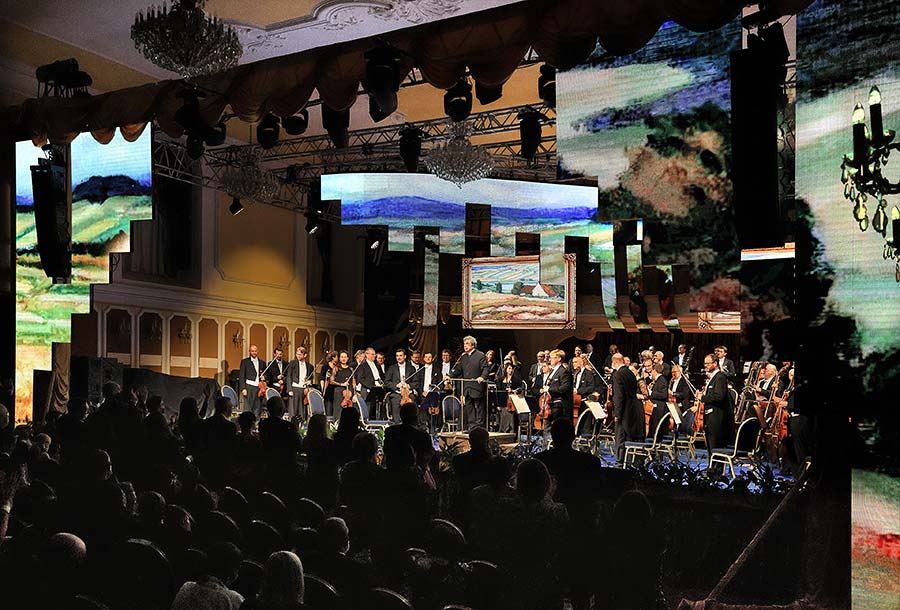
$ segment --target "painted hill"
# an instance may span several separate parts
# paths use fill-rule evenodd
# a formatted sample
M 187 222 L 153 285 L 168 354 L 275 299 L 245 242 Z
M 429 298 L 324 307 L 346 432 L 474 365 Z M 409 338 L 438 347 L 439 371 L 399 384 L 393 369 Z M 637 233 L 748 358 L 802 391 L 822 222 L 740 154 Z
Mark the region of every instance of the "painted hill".
M 463 222 L 465 218 L 465 204 L 446 202 L 415 196 L 399 196 L 382 198 L 364 202 L 351 202 L 342 204 L 342 222 L 346 224 L 386 224 L 390 219 L 416 221 L 425 218 L 435 221 L 435 225 L 442 226 L 449 222 Z M 563 220 L 590 219 L 597 212 L 596 208 L 586 207 L 574 207 L 565 209 L 529 208 L 515 208 L 492 205 L 492 217 L 503 226 L 540 219 Z
M 111 176 L 93 176 L 73 188 L 73 201 L 87 200 L 93 203 L 102 203 L 112 196 L 134 196 L 149 195 L 151 191 L 150 185 L 145 185 L 128 176 L 122 175 L 115 175 Z

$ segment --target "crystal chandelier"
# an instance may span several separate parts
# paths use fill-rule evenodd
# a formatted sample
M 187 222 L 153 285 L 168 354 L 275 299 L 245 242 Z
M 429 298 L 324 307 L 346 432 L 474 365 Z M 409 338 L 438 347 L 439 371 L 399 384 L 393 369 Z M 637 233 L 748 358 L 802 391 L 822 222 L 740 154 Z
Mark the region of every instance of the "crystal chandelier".
M 275 175 L 258 167 L 262 152 L 258 147 L 245 147 L 238 150 L 237 164 L 225 167 L 221 175 L 220 181 L 224 189 L 230 196 L 250 199 L 258 201 L 268 201 L 273 199 L 276 195 L 280 186 L 278 179 Z
M 887 212 L 888 202 L 885 196 L 900 194 L 900 181 L 892 183 L 881 171 L 887 163 L 891 150 L 900 150 L 900 143 L 894 142 L 895 131 L 884 129 L 881 102 L 881 93 L 877 86 L 872 86 L 868 96 L 868 102 L 871 127 L 871 136 L 866 123 L 866 113 L 861 103 L 857 104 L 852 114 L 853 144 L 853 154 L 844 156 L 841 166 L 842 172 L 841 180 L 844 185 L 844 197 L 854 203 L 852 214 L 861 231 L 866 231 L 869 225 L 867 203 L 870 197 L 874 199 L 876 210 L 873 216 L 872 226 L 885 240 L 882 258 L 895 260 L 895 280 L 900 283 L 900 208 L 892 206 L 890 217 L 892 228 L 892 239 L 886 238 L 889 221 Z
M 176 73 L 185 78 L 193 77 L 220 72 L 236 65 L 242 54 L 242 47 L 233 28 L 224 24 L 221 20 L 205 15 L 203 8 L 206 0 L 172 0 L 171 11 L 164 2 L 162 7 L 152 6 L 136 15 L 131 31 L 131 37 L 137 49 L 150 61 L 159 67 Z
M 470 134 L 469 126 L 466 121 L 449 122 L 447 130 L 449 137 L 444 143 L 432 148 L 425 160 L 425 164 L 431 173 L 440 178 L 452 182 L 460 188 L 466 183 L 487 177 L 494 170 L 494 162 L 490 155 L 484 149 L 472 145 L 469 138 Z

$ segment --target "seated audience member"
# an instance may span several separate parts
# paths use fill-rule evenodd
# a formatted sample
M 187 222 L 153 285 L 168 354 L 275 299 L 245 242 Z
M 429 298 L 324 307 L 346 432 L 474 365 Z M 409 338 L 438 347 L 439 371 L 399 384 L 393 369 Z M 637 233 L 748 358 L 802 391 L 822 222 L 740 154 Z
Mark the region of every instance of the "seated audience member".
M 345 408 L 341 410 L 337 428 L 333 438 L 337 461 L 342 466 L 353 458 L 353 451 L 352 447 L 354 439 L 358 433 L 365 431 L 361 423 L 359 411 L 354 408 Z
M 224 487 L 227 477 L 231 474 L 234 455 L 237 444 L 237 427 L 230 419 L 233 408 L 231 400 L 224 396 L 219 396 L 214 403 L 214 415 L 202 421 L 200 459 L 198 463 L 209 483 L 216 488 Z
M 73 398 L 68 402 L 67 412 L 60 417 L 57 423 L 56 439 L 61 449 L 61 461 L 65 463 L 72 463 L 78 459 L 86 446 L 87 438 L 87 433 L 85 421 L 89 404 L 85 399 Z
M 556 482 L 554 498 L 567 506 L 570 516 L 575 517 L 572 513 L 574 509 L 590 510 L 592 502 L 599 500 L 602 492 L 602 482 L 603 472 L 601 460 L 592 454 L 573 449 L 575 433 L 572 421 L 568 418 L 557 418 L 551 426 L 551 436 L 553 440 L 553 447 L 538 454 L 536 458 L 545 464 Z
M 417 466 L 424 469 L 430 462 L 435 453 L 433 443 L 430 435 L 418 426 L 418 409 L 414 403 L 406 403 L 400 407 L 400 417 L 401 423 L 390 426 L 385 430 L 385 443 L 389 439 L 395 439 L 405 443 L 412 447 L 415 453 Z
M 350 545 L 350 532 L 343 518 L 333 517 L 324 521 L 318 528 L 320 552 L 315 556 L 315 563 L 305 566 L 309 573 L 317 575 L 333 585 L 340 595 L 346 607 L 357 608 L 361 606 L 363 595 L 368 589 L 370 585 L 363 565 L 356 562 L 348 556 Z
M 260 593 L 254 598 L 245 600 L 241 606 L 241 610 L 302 610 L 304 600 L 304 568 L 298 556 L 291 551 L 277 551 L 269 556 L 264 565 Z
M 217 542 L 210 546 L 202 576 L 196 581 L 185 582 L 177 593 L 172 605 L 172 610 L 238 610 L 245 599 L 241 594 L 228 587 L 236 580 L 242 559 L 241 551 L 233 544 L 226 542 Z
M 202 419 L 205 414 L 207 405 L 204 402 L 203 413 L 198 412 L 198 407 L 197 400 L 192 397 L 186 397 L 180 402 L 179 411 L 176 427 L 178 432 L 187 451 L 192 454 L 198 449 L 201 441 L 201 425 Z
M 339 481 L 337 459 L 333 440 L 329 438 L 327 433 L 328 427 L 327 417 L 323 414 L 315 414 L 310 419 L 302 447 L 307 456 L 306 486 L 307 496 L 315 500 L 327 510 L 335 506 L 337 498 L 337 490 Z
M 285 411 L 284 400 L 276 396 L 267 400 L 266 407 L 268 414 L 267 418 L 259 422 L 259 437 L 265 459 L 271 463 L 282 464 L 293 463 L 300 448 L 300 438 L 290 422 L 282 418 Z
M 453 457 L 453 469 L 454 475 L 459 483 L 461 493 L 467 494 L 474 488 L 487 482 L 488 478 L 488 465 L 492 458 L 489 446 L 489 432 L 482 427 L 476 427 L 469 433 L 470 450 Z

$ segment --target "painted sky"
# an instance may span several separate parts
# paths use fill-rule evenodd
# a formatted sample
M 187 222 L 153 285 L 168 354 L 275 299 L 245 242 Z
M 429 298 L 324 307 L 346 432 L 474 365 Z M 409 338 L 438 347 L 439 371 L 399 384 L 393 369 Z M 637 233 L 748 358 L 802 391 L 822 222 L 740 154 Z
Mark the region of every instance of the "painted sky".
M 128 176 L 145 185 L 150 185 L 152 168 L 151 153 L 152 138 L 150 129 L 145 129 L 137 141 L 132 143 L 126 142 L 118 131 L 112 141 L 105 145 L 99 143 L 88 133 L 82 133 L 71 143 L 72 171 L 72 186 L 75 187 L 93 176 L 109 176 L 119 174 Z M 33 199 L 30 166 L 36 164 L 38 158 L 46 156 L 41 149 L 33 146 L 30 141 L 16 143 L 16 199 L 19 204 L 30 204 Z

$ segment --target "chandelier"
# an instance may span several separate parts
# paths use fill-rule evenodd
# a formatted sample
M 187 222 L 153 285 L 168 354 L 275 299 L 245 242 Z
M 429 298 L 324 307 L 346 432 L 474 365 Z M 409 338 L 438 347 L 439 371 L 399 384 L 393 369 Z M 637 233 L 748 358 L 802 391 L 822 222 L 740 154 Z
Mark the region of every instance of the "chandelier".
M 861 103 L 856 105 L 852 114 L 853 155 L 845 155 L 841 165 L 842 173 L 841 180 L 844 185 L 844 197 L 854 204 L 852 214 L 861 231 L 866 231 L 869 225 L 867 204 L 872 197 L 876 206 L 871 225 L 885 240 L 882 258 L 895 260 L 895 280 L 900 283 L 900 208 L 892 206 L 890 216 L 892 227 L 892 239 L 887 239 L 888 217 L 886 195 L 900 194 L 900 180 L 893 183 L 882 174 L 891 150 L 900 150 L 900 144 L 894 142 L 895 131 L 884 129 L 883 123 L 880 91 L 876 85 L 869 90 L 868 100 L 871 135 L 866 124 L 866 113 Z
M 258 201 L 270 201 L 277 195 L 280 184 L 278 178 L 270 172 L 264 170 L 259 167 L 262 151 L 256 147 L 246 147 L 238 149 L 236 163 L 225 168 L 219 178 L 223 188 L 230 196 L 250 199 Z
M 466 121 L 449 122 L 447 130 L 449 137 L 444 143 L 432 148 L 425 160 L 425 164 L 431 173 L 440 178 L 452 182 L 460 188 L 466 183 L 487 177 L 494 170 L 494 163 L 489 153 L 479 147 L 472 145 L 469 138 L 470 134 L 469 126 Z
M 150 61 L 159 67 L 187 78 L 220 72 L 236 65 L 242 54 L 242 47 L 233 28 L 224 24 L 221 20 L 206 15 L 202 9 L 206 0 L 172 0 L 171 11 L 164 2 L 162 7 L 152 6 L 136 15 L 131 31 L 131 37 L 137 49 Z

